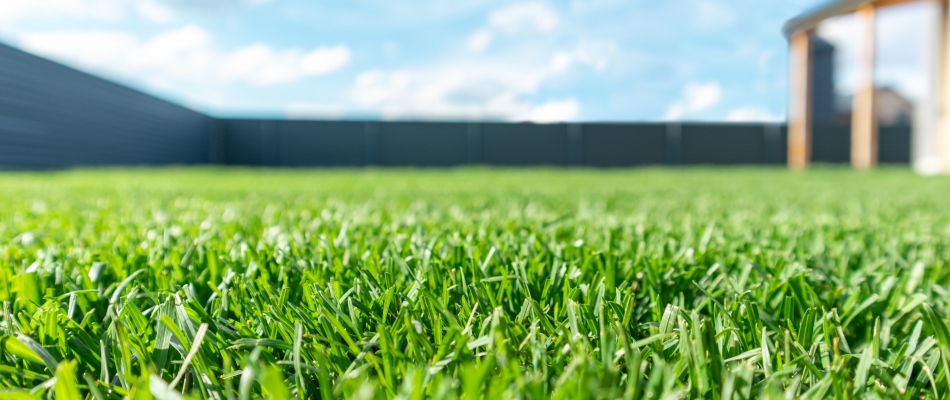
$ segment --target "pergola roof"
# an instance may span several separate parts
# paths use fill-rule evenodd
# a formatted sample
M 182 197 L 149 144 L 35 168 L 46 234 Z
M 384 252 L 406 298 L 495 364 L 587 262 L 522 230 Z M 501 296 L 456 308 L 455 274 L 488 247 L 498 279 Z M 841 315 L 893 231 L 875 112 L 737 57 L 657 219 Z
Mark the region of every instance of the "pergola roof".
M 903 2 L 908 0 L 834 0 L 787 21 L 783 28 L 783 32 L 786 37 L 790 37 L 793 33 L 806 30 L 813 29 L 822 21 L 835 16 L 852 12 L 864 5 L 872 4 L 880 6 L 894 4 Z

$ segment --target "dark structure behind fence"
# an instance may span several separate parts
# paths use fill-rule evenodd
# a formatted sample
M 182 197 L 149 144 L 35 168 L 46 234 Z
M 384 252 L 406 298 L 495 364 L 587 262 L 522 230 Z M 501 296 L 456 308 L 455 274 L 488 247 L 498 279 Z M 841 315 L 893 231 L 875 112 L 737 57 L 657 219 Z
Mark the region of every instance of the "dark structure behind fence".
M 785 164 L 787 130 L 784 124 L 700 123 L 586 123 L 549 124 L 474 122 L 300 121 L 294 120 L 216 119 L 114 83 L 0 44 L 0 168 L 42 169 L 86 165 L 128 165 L 207 164 L 290 167 L 371 166 L 409 166 L 432 167 L 467 165 L 624 167 L 650 165 L 722 165 Z M 815 126 L 813 158 L 816 162 L 849 163 L 850 129 L 845 126 Z M 910 127 L 882 127 L 880 134 L 880 162 L 908 163 L 910 155 Z

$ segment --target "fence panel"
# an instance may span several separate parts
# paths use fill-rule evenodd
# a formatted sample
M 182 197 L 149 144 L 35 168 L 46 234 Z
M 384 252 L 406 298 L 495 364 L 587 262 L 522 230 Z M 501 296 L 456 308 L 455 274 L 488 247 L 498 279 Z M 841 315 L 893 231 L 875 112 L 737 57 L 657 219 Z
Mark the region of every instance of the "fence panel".
M 618 167 L 644 165 L 657 165 L 666 163 L 666 124 L 596 123 L 582 124 L 582 165 L 601 167 Z
M 379 125 L 379 164 L 385 166 L 453 166 L 466 164 L 468 160 L 469 125 L 465 123 L 433 122 L 386 122 Z
M 783 124 L 779 126 L 778 153 L 775 163 L 780 164 L 787 164 L 788 146 L 788 129 L 787 125 Z
M 568 164 L 568 143 L 567 126 L 563 124 L 525 124 L 486 123 L 481 125 L 482 154 L 482 163 L 490 165 L 520 166 L 543 165 L 558 165 L 562 166 Z
M 210 162 L 208 130 L 212 119 L 194 111 L 40 57 L 0 44 L 0 156 L 0 168 L 58 168 L 79 165 L 195 164 Z
M 229 120 L 226 124 L 225 159 L 227 164 L 232 165 L 237 165 L 258 166 L 262 164 L 262 134 L 261 125 L 262 121 L 258 120 Z
M 352 121 L 279 121 L 277 127 L 278 136 L 277 153 L 278 165 L 287 166 L 355 166 L 365 165 L 365 123 Z
M 911 148 L 911 126 L 889 126 L 879 128 L 879 162 L 883 164 L 893 163 L 910 164 Z
M 851 130 L 850 126 L 844 125 L 820 124 L 815 124 L 812 128 L 812 162 L 817 163 L 850 163 Z
M 761 164 L 766 163 L 768 158 L 765 137 L 765 127 L 761 124 L 704 124 L 690 123 L 681 125 L 682 149 L 682 164 L 706 164 L 725 165 L 748 164 Z

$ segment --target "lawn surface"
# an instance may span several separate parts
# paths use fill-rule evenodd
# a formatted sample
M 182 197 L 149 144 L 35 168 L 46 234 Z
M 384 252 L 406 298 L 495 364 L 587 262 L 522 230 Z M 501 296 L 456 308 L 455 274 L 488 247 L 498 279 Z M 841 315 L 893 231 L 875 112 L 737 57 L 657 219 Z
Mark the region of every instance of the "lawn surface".
M 795 174 L 784 170 L 707 169 L 611 171 L 523 170 L 282 171 L 203 169 L 146 170 L 0 174 L 0 388 L 0 398 L 114 399 L 389 398 L 724 398 L 943 398 L 950 395 L 950 335 L 946 322 L 950 293 L 950 181 L 893 169 L 869 173 L 824 169 Z

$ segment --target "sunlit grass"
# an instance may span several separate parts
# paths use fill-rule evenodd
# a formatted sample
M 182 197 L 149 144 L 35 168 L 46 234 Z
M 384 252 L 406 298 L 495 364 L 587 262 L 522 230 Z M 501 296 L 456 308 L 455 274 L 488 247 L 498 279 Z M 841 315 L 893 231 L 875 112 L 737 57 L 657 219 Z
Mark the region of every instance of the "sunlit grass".
M 794 174 L 783 170 L 724 169 L 607 171 L 527 170 L 308 171 L 189 169 L 0 174 L 0 297 L 3 301 L 0 354 L 0 398 L 112 399 L 249 398 L 646 398 L 936 398 L 950 395 L 950 333 L 945 323 L 950 285 L 950 179 L 919 177 L 901 169 L 864 173 L 829 168 Z

